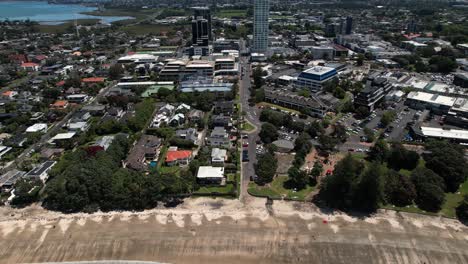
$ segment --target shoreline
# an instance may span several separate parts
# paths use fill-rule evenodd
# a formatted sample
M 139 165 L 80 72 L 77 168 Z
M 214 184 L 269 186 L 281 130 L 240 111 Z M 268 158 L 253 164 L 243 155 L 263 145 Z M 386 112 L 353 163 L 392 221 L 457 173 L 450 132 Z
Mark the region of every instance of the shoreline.
M 424 216 L 416 216 L 403 213 L 380 211 L 369 217 L 355 217 L 337 212 L 331 213 L 321 211 L 311 204 L 292 202 L 276 201 L 271 205 L 265 205 L 265 199 L 249 199 L 245 204 L 237 200 L 198 198 L 189 200 L 175 208 L 159 208 L 138 212 L 118 212 L 86 214 L 66 214 L 46 212 L 37 205 L 13 212 L 5 209 L 0 209 L 0 259 L 6 263 L 25 263 L 106 260 L 125 260 L 156 261 L 166 263 L 259 263 L 286 263 L 348 263 L 352 259 L 354 263 L 466 263 L 468 256 L 466 249 L 468 242 L 468 227 L 454 220 Z

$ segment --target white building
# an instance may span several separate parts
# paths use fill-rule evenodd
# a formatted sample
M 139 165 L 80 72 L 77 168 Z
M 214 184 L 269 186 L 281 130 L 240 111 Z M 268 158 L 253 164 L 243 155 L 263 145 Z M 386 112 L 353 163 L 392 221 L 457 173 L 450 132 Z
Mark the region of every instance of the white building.
M 47 124 L 43 123 L 37 123 L 27 128 L 26 131 L 28 133 L 45 132 L 46 132 L 48 128 Z
M 324 83 L 334 78 L 338 74 L 335 68 L 320 66 L 315 66 L 304 71 L 298 76 L 297 81 L 295 81 L 294 86 L 299 89 L 308 89 L 314 92 L 321 91 Z
M 200 183 L 211 184 L 221 184 L 224 178 L 224 167 L 201 166 L 200 166 L 197 173 L 197 179 Z

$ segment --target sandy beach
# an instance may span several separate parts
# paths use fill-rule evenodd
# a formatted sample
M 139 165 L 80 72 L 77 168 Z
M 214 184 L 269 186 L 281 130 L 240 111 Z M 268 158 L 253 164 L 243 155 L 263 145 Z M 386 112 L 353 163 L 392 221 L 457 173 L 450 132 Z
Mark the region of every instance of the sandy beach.
M 190 199 L 176 208 L 160 208 L 139 212 L 120 212 L 66 215 L 45 210 L 37 205 L 18 210 L 5 207 L 0 208 L 0 263 L 23 263 L 102 260 L 137 260 L 170 263 L 450 263 L 468 263 L 468 227 L 456 220 L 387 211 L 381 211 L 370 217 L 352 217 L 346 214 L 322 212 L 312 204 L 276 201 L 270 206 L 265 205 L 265 200 L 249 197 L 242 203 L 237 200 L 202 198 Z

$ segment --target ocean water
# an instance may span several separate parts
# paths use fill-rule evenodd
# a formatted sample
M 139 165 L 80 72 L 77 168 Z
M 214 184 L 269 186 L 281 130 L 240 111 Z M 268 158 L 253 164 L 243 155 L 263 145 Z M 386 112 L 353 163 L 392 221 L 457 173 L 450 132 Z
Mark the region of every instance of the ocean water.
M 131 19 L 131 17 L 109 16 L 95 16 L 80 14 L 82 12 L 89 12 L 97 9 L 94 7 L 89 7 L 78 5 L 50 4 L 45 1 L 11 1 L 1 2 L 0 0 L 0 20 L 24 20 L 28 19 L 32 21 L 37 21 L 43 24 L 57 24 L 63 21 L 78 19 L 88 19 L 92 18 L 96 19 L 100 19 L 105 23 L 109 23 L 120 20 Z

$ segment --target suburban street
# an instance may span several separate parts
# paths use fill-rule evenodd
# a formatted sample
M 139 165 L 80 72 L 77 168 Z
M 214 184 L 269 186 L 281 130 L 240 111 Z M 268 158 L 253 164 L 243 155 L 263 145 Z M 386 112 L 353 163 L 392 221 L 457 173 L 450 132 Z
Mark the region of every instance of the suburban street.
M 249 139 L 243 139 L 243 144 L 247 140 L 248 144 L 248 150 L 249 162 L 242 162 L 241 187 L 240 199 L 242 202 L 247 195 L 248 186 L 250 179 L 250 177 L 255 175 L 254 165 L 256 162 L 256 141 L 260 130 L 261 124 L 259 120 L 257 110 L 255 106 L 250 106 L 249 104 L 251 80 L 250 75 L 251 73 L 250 64 L 247 57 L 240 57 L 240 65 L 242 72 L 239 83 L 239 89 L 241 104 L 241 111 L 245 113 L 243 117 L 246 121 L 252 124 L 256 128 L 248 133 L 246 133 Z M 241 45 L 245 42 L 242 41 Z M 241 148 L 245 149 L 244 147 Z

